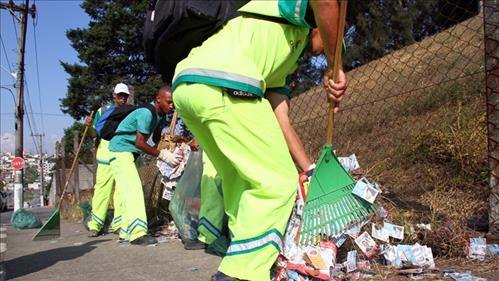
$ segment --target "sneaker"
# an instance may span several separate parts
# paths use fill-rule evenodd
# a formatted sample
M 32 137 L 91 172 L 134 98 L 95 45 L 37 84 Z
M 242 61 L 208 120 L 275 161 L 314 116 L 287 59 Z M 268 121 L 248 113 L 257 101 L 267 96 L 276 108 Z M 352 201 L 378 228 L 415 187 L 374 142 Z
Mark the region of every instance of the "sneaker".
M 130 241 L 128 239 L 124 238 L 120 238 L 122 237 L 118 238 L 117 242 L 120 243 L 127 243 Z
M 87 236 L 90 238 L 94 238 L 99 236 L 103 234 L 102 233 L 101 231 L 94 230 L 90 230 L 90 234 Z
M 223 272 L 218 271 L 211 277 L 211 281 L 240 281 L 241 279 L 234 278 L 224 274 Z
M 199 250 L 206 249 L 206 244 L 196 239 L 187 239 L 183 241 L 184 243 L 184 249 L 187 250 Z
M 144 246 L 156 244 L 158 243 L 157 239 L 148 235 L 144 235 L 144 236 L 138 238 L 129 242 L 132 244 L 135 245 L 140 245 Z

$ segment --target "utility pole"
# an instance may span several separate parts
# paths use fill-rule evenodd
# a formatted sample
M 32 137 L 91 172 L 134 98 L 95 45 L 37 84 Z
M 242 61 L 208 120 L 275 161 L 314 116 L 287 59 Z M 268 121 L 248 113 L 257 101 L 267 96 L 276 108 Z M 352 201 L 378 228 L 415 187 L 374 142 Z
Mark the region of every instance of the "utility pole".
M 40 170 L 40 184 L 41 186 L 40 191 L 40 206 L 44 206 L 44 195 L 43 197 L 44 191 L 44 170 L 43 151 L 43 140 L 44 134 L 32 134 L 33 137 L 39 137 L 40 139 L 40 160 L 39 164 Z
M 29 0 L 25 0 L 25 5 L 16 5 L 12 0 L 7 3 L 0 3 L 0 9 L 5 9 L 10 11 L 11 13 L 18 12 L 20 16 L 20 31 L 18 40 L 18 67 L 16 81 L 17 94 L 16 99 L 16 110 L 15 117 L 16 115 L 15 130 L 15 156 L 23 158 L 23 135 L 24 99 L 23 95 L 24 91 L 24 57 L 26 41 L 27 17 L 29 12 L 34 19 L 36 12 L 36 8 L 34 5 L 29 9 Z M 14 211 L 23 207 L 23 184 L 24 183 L 23 170 L 16 170 L 14 186 Z

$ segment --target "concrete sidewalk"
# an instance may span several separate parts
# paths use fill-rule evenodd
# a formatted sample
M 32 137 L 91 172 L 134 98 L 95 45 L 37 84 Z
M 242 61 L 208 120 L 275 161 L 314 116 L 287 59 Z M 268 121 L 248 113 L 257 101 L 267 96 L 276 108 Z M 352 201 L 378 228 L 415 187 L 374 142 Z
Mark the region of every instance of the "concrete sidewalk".
M 61 222 L 61 237 L 55 240 L 35 242 L 31 241 L 32 236 L 36 233 L 37 229 L 23 230 L 16 230 L 10 224 L 10 216 L 12 212 L 3 212 L 0 218 L 0 231 L 1 243 L 6 243 L 6 251 L 2 253 L 2 263 L 5 267 L 7 280 L 59 280 L 63 281 L 72 280 L 84 281 L 119 280 L 210 280 L 210 276 L 216 271 L 220 261 L 219 257 L 208 254 L 201 250 L 195 251 L 186 251 L 180 241 L 174 240 L 149 247 L 130 245 L 124 245 L 117 243 L 117 235 L 110 234 L 96 238 L 88 238 L 88 233 L 81 224 Z M 30 211 L 35 211 L 44 222 L 50 215 L 53 209 L 45 208 L 30 209 Z

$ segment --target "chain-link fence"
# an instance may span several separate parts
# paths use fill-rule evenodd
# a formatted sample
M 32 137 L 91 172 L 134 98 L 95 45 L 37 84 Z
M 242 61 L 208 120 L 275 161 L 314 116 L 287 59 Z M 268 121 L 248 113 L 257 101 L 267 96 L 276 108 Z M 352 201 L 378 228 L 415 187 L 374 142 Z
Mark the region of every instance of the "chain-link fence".
M 499 185 L 498 181 L 499 173 L 499 148 L 498 144 L 499 138 L 499 110 L 498 106 L 499 78 L 499 10 L 497 1 L 485 1 L 484 10 L 484 22 L 486 65 L 486 85 L 487 107 L 488 143 L 488 149 L 489 163 L 491 172 L 490 179 L 491 192 L 490 199 L 490 232 L 499 237 Z
M 410 44 L 390 49 L 396 39 L 395 35 L 377 32 L 366 33 L 360 38 L 352 39 L 353 34 L 358 33 L 357 26 L 350 24 L 346 33 L 347 53 L 353 53 L 344 65 L 349 81 L 349 86 L 339 112 L 335 116 L 333 145 L 339 156 L 347 156 L 355 152 L 362 168 L 361 173 L 372 177 L 384 186 L 384 197 L 401 211 L 420 212 L 418 219 L 453 218 L 462 223 L 471 216 L 487 212 L 488 184 L 485 68 L 484 33 L 484 17 L 482 5 L 477 1 L 469 1 L 466 5 L 461 1 L 432 1 L 438 3 L 414 17 L 409 8 L 399 10 L 401 18 L 425 19 L 427 26 L 419 27 L 419 33 Z M 325 142 L 328 104 L 322 86 L 317 86 L 299 95 L 291 100 L 291 119 L 309 154 L 316 158 Z M 496 153 L 497 129 L 493 117 L 497 108 L 497 1 L 489 1 L 486 6 L 495 17 L 486 17 L 493 40 L 487 54 L 494 57 L 487 68 L 490 76 L 487 89 L 489 103 L 489 137 L 494 146 L 488 148 L 493 170 L 498 159 L 491 154 Z M 373 60 L 357 65 L 360 60 L 355 59 L 359 46 L 351 42 L 377 42 L 376 35 L 394 39 L 384 41 L 384 53 Z M 394 31 L 386 22 L 387 32 Z M 409 29 L 415 33 L 416 23 Z

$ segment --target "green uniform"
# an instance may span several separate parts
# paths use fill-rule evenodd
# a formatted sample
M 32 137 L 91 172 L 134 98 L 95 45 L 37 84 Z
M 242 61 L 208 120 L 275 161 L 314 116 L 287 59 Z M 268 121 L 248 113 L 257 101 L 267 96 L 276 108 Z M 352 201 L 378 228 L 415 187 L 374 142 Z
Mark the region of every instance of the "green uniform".
M 165 124 L 165 118 L 158 116 L 157 123 L 151 126 L 153 117 L 149 109 L 145 108 L 140 108 L 135 110 L 131 113 L 121 122 L 116 131 L 117 134 L 111 139 L 109 146 L 111 156 L 110 165 L 119 191 L 122 197 L 123 211 L 120 236 L 132 241 L 147 234 L 147 220 L 142 185 L 136 165 L 134 153 L 141 151 L 135 147 L 136 133 L 138 131 L 144 135 L 149 135 L 153 133 L 158 124 Z
M 97 151 L 96 158 L 97 162 L 96 179 L 91 206 L 92 206 L 91 219 L 87 225 L 90 230 L 98 232 L 102 230 L 105 220 L 113 187 L 115 182 L 109 162 L 110 158 L 110 153 L 108 148 L 109 142 L 105 140 L 101 139 Z M 109 231 L 114 232 L 120 229 L 122 216 L 122 207 L 118 189 L 115 188 L 113 197 L 114 215 Z M 94 129 L 102 114 L 110 106 L 106 106 L 100 108 L 97 112 L 93 122 Z
M 208 39 L 199 47 L 193 49 L 187 58 L 177 65 L 173 83 L 175 107 L 208 156 L 222 179 L 224 208 L 229 218 L 229 227 L 232 238 L 226 255 L 222 260 L 219 270 L 227 275 L 244 280 L 270 280 L 270 270 L 282 246 L 282 237 L 293 205 L 298 177 L 283 135 L 269 102 L 262 98 L 267 88 L 285 87 L 286 76 L 295 70 L 297 60 L 306 45 L 309 28 L 243 16 L 231 20 L 217 33 Z M 280 14 L 266 14 L 258 10 L 282 12 L 281 5 L 306 2 L 302 1 L 255 1 L 243 10 L 279 17 L 284 16 Z M 241 98 L 230 94 L 224 88 L 251 94 L 258 98 Z M 271 7 L 279 4 L 278 8 Z
M 224 206 L 223 202 L 221 178 L 217 175 L 217 171 L 207 156 L 203 151 L 202 162 L 203 160 L 203 172 L 200 185 L 201 193 L 201 204 L 199 214 L 198 239 L 206 244 L 210 244 L 220 237 L 223 225 L 224 213 Z

